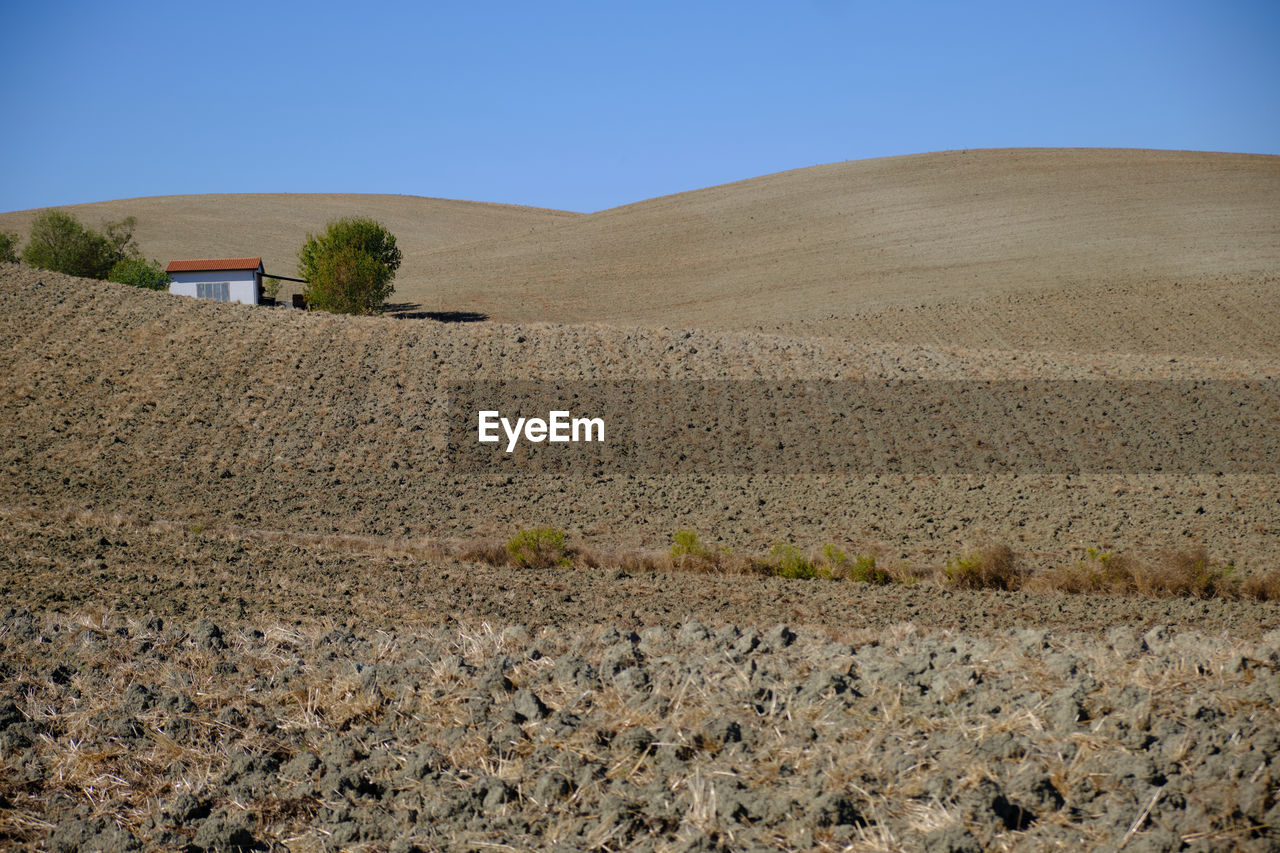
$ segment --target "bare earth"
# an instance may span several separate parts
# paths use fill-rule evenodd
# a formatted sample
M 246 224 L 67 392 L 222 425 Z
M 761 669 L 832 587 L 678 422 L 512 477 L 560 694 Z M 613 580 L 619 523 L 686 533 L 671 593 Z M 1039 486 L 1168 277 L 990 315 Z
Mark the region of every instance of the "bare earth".
M 0 842 L 33 849 L 793 849 L 1280 849 L 1280 604 L 954 589 L 938 581 L 948 563 L 990 542 L 1008 545 L 1032 578 L 1113 552 L 1153 562 L 1198 548 L 1245 578 L 1280 568 L 1280 161 L 1273 157 L 1137 151 L 985 151 L 923 155 L 802 170 L 586 215 L 397 197 L 216 196 L 110 202 L 78 211 L 89 221 L 136 215 L 148 255 L 262 254 L 278 265 L 330 214 L 367 213 L 389 222 L 406 251 L 396 314 L 453 313 L 479 322 L 337 317 L 209 303 L 0 265 L 0 776 Z M 871 555 L 914 585 L 653 571 L 678 528 L 694 528 L 710 546 L 758 556 L 778 543 Z M 512 454 L 474 441 L 478 407 L 541 415 L 553 404 L 606 418 L 604 446 L 529 445 Z M 515 569 L 466 559 L 536 525 L 560 528 L 596 556 L 571 568 Z M 2 214 L 0 229 L 25 230 L 20 214 Z

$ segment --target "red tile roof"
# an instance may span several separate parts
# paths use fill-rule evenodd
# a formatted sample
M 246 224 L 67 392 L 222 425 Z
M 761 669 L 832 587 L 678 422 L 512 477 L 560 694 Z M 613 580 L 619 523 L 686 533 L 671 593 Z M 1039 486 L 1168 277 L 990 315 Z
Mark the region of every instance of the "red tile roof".
M 165 272 L 212 271 L 229 271 L 256 270 L 262 264 L 261 257 L 248 257 L 244 258 L 232 258 L 173 260 L 169 264 Z

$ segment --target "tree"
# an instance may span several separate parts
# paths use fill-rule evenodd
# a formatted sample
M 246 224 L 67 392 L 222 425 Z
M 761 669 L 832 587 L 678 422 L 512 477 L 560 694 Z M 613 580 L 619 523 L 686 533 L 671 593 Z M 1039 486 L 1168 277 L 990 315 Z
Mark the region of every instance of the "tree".
M 73 215 L 59 210 L 46 210 L 36 215 L 32 223 L 29 240 L 21 255 L 24 261 L 33 266 L 77 276 L 99 279 L 105 279 L 117 263 L 128 257 L 137 257 L 139 253 L 131 234 L 137 221 L 131 216 L 117 223 L 107 223 L 105 235 L 85 226 Z
M 129 216 L 118 222 L 108 222 L 104 227 L 104 235 L 112 247 L 113 252 L 119 260 L 130 258 L 141 258 L 141 253 L 133 237 L 133 232 L 136 226 L 136 217 Z
M 166 290 L 171 280 L 158 261 L 149 261 L 140 257 L 123 258 L 114 265 L 108 277 L 109 281 L 126 284 L 152 290 Z
M 298 272 L 307 282 L 305 291 L 309 306 L 335 313 L 358 314 L 376 314 L 394 290 L 393 278 L 403 258 L 394 237 L 386 227 L 369 218 L 343 218 L 329 223 L 324 233 L 318 236 L 309 234 L 298 254 Z

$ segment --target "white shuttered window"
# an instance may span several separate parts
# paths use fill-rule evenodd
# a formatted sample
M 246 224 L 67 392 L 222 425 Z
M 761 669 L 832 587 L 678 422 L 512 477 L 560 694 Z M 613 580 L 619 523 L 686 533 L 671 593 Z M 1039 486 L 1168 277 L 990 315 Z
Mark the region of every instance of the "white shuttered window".
M 211 299 L 226 302 L 230 301 L 229 288 L 230 282 L 197 282 L 197 297 Z

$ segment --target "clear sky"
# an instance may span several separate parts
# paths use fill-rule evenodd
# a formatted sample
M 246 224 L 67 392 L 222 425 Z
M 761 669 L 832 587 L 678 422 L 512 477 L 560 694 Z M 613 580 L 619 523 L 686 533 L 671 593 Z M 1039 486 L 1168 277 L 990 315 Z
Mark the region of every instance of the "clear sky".
M 1280 154 L 1280 2 L 1133 0 L 1053 2 L 860 2 L 853 0 L 558 2 L 274 3 L 92 2 L 17 0 L 0 15 L 0 73 L 5 92 L 0 140 L 0 211 L 149 195 L 219 192 L 374 192 L 505 202 L 588 211 L 817 163 L 961 148 L 1037 146 L 1138 147 Z

